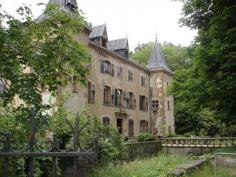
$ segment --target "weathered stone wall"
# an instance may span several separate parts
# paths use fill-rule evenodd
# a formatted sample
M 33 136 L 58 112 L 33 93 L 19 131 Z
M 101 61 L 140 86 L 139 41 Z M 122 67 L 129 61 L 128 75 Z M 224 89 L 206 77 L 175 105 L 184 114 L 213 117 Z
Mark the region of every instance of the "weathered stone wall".
M 151 110 L 152 122 L 152 129 L 156 129 L 157 134 L 160 135 L 165 135 L 174 134 L 175 132 L 174 111 L 174 101 L 173 96 L 168 96 L 167 93 L 167 89 L 170 84 L 171 84 L 172 80 L 172 75 L 161 70 L 156 70 L 158 71 L 153 71 L 150 76 L 150 86 L 152 89 L 152 96 L 151 100 L 158 100 L 159 102 L 159 107 L 156 111 Z
M 159 141 L 152 141 L 150 142 L 143 142 L 128 144 L 127 147 L 128 154 L 129 160 L 134 160 L 135 158 L 149 156 L 154 155 L 161 151 L 161 142 Z

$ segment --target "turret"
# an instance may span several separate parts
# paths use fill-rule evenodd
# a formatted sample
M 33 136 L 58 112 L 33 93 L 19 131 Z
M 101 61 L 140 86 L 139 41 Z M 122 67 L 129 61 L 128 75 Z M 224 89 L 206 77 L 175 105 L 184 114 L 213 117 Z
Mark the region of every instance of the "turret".
M 163 136 L 171 134 L 173 134 L 175 130 L 174 125 L 174 103 L 173 96 L 168 96 L 166 92 L 167 90 L 168 85 L 172 82 L 172 72 L 167 65 L 166 60 L 163 54 L 162 54 L 160 45 L 156 39 L 156 41 L 152 51 L 147 67 L 149 68 L 151 73 L 150 76 L 150 84 L 151 90 L 150 99 L 151 111 L 150 109 L 151 115 L 151 127 L 153 132 L 159 135 L 163 135 Z

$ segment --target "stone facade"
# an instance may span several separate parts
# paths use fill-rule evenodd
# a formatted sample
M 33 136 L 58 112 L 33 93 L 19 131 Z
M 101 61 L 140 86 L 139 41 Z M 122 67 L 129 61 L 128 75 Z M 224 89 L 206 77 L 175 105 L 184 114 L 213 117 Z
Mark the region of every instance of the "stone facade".
M 105 24 L 90 28 L 86 26 L 85 30 L 79 35 L 75 35 L 75 39 L 89 48 L 91 59 L 90 72 L 88 78 L 88 86 L 73 85 L 63 90 L 72 93 L 65 105 L 71 112 L 80 112 L 86 105 L 92 115 L 93 114 L 102 121 L 105 125 L 110 124 L 118 128 L 119 132 L 126 136 L 132 137 L 137 135 L 141 132 L 152 132 L 158 135 L 167 135 L 175 132 L 174 119 L 174 101 L 172 96 L 167 96 L 166 89 L 171 83 L 172 79 L 172 74 L 165 63 L 165 59 L 161 53 L 159 44 L 157 41 L 149 61 L 149 65 L 146 67 L 140 65 L 136 62 L 128 58 L 129 47 L 127 38 L 109 41 Z M 64 6 L 66 4 L 60 4 Z
M 90 68 L 90 73 L 88 77 L 88 87 L 78 86 L 78 92 L 72 94 L 69 100 L 67 101 L 66 106 L 70 111 L 79 112 L 85 106 L 105 124 L 111 124 L 119 129 L 120 133 L 130 137 L 136 136 L 141 132 L 152 132 L 152 131 L 158 135 L 167 135 L 174 132 L 174 105 L 173 96 L 166 96 L 166 88 L 171 84 L 172 78 L 171 72 L 161 69 L 151 70 L 148 68 L 142 66 L 130 59 L 124 57 L 117 52 L 112 51 L 101 45 L 91 40 L 86 33 L 82 33 L 78 38 L 78 42 L 85 44 L 89 49 L 92 61 Z M 110 66 L 107 71 L 103 72 L 102 70 L 102 61 L 106 61 L 105 67 Z M 94 96 L 94 100 L 91 101 L 92 88 L 95 93 Z M 158 101 L 157 108 L 153 105 L 155 101 Z M 115 95 L 116 90 L 122 93 Z M 129 98 L 131 92 L 133 97 Z M 89 89 L 89 85 L 94 87 Z

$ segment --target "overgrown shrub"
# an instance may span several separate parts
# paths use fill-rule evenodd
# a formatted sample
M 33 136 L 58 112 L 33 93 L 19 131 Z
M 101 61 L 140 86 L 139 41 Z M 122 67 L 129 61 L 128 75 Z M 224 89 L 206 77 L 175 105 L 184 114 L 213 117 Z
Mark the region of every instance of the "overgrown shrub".
M 139 134 L 137 138 L 138 142 L 145 142 L 150 141 L 154 141 L 154 136 L 150 133 L 142 133 L 140 134 Z

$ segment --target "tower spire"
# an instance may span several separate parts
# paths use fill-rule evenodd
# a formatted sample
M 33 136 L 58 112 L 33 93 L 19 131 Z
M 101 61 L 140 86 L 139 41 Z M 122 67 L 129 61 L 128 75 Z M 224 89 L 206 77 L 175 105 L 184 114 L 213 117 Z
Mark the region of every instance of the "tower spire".
M 154 46 L 150 57 L 149 60 L 147 67 L 150 69 L 154 70 L 157 69 L 163 69 L 169 72 L 171 72 L 171 71 L 167 65 L 166 62 L 166 60 L 162 52 L 161 53 L 161 49 L 160 45 L 157 40 L 157 36 L 156 34 L 156 39 L 155 44 Z

